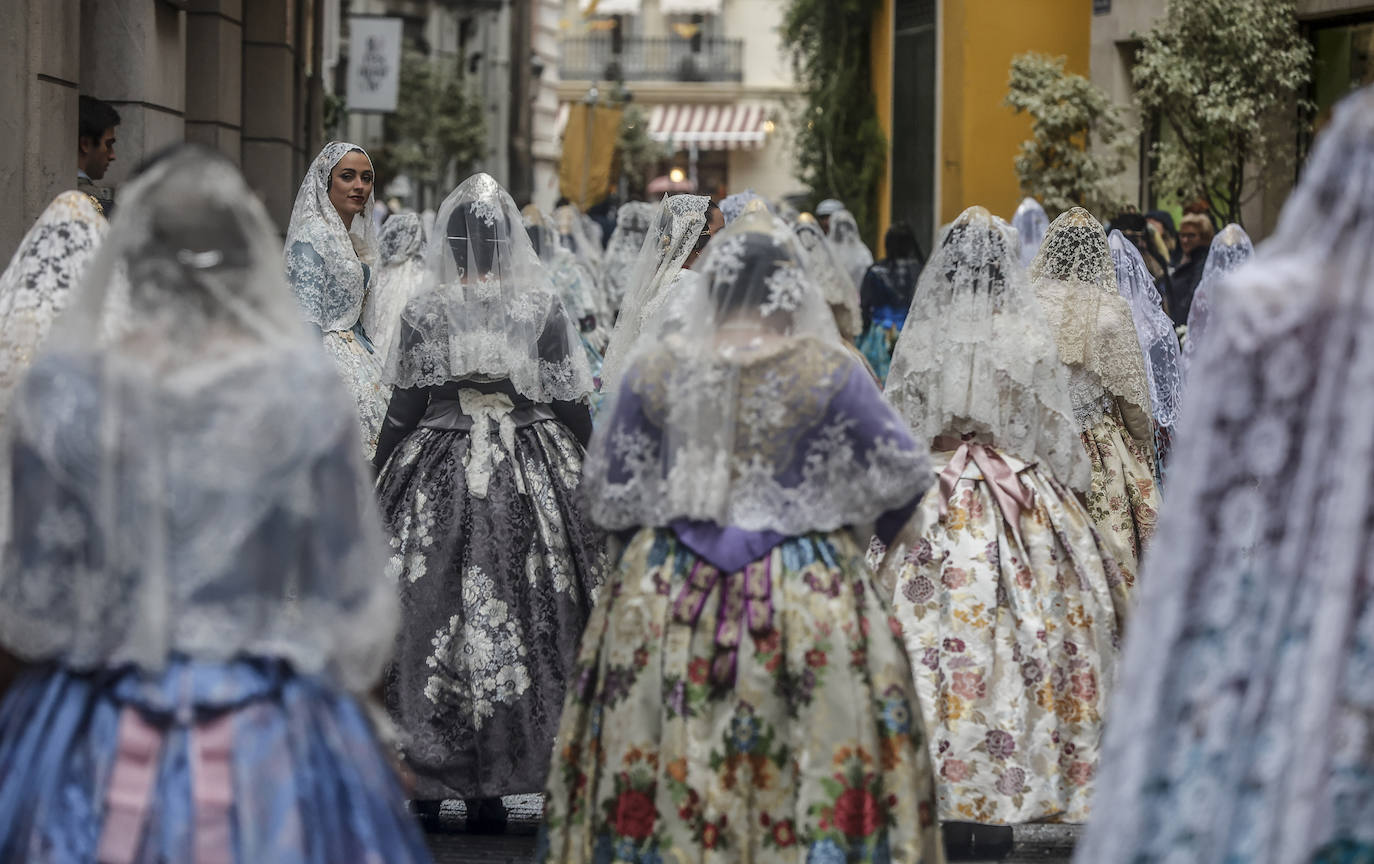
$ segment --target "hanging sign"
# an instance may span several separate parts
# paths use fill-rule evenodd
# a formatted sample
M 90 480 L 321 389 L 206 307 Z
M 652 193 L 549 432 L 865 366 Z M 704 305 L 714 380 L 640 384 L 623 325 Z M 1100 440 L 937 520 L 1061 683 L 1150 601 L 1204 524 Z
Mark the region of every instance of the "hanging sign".
M 349 64 L 347 102 L 350 111 L 388 113 L 396 111 L 400 71 L 402 40 L 402 19 L 368 16 L 349 16 Z

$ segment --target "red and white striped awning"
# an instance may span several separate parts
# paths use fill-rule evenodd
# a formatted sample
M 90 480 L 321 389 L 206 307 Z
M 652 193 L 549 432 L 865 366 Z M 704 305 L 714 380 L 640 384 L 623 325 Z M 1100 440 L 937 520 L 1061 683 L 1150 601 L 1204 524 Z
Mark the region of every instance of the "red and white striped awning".
M 770 131 L 768 111 L 762 106 L 755 104 L 725 105 L 696 105 L 677 104 L 653 106 L 649 118 L 649 133 L 652 138 L 676 148 L 685 148 L 694 143 L 701 150 L 759 149 L 765 144 Z M 562 102 L 556 118 L 556 137 L 561 138 L 568 122 L 571 103 Z
M 683 148 L 694 144 L 701 150 L 759 149 L 765 144 L 768 133 L 768 113 L 763 106 L 752 104 L 708 105 L 695 104 L 655 105 L 650 112 L 649 133 L 652 138 L 676 148 Z

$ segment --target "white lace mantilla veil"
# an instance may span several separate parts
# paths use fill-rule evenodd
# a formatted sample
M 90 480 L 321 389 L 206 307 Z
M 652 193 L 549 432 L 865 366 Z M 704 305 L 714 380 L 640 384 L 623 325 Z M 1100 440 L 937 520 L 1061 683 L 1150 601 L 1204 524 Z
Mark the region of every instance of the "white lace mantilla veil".
M 1227 225 L 1213 239 L 1189 310 L 1186 333 L 1180 359 L 1181 377 L 1186 385 L 1194 361 L 1200 348 L 1206 343 L 1212 323 L 1211 319 L 1214 294 L 1221 282 L 1254 256 L 1254 247 L 1248 235 L 1241 226 L 1233 223 Z
M 1371 714 L 1374 696 L 1374 596 L 1371 592 L 1374 512 L 1374 417 L 1374 90 L 1366 88 L 1340 102 L 1320 135 L 1273 233 L 1247 265 L 1216 286 L 1216 320 L 1187 387 L 1170 473 L 1170 496 L 1144 566 L 1105 739 L 1093 818 L 1076 850 L 1076 862 L 1244 861 L 1259 864 L 1360 860 L 1374 844 L 1374 802 L 1369 771 Z
M 67 306 L 73 290 L 107 230 L 107 221 L 89 195 L 75 190 L 60 194 L 50 203 L 24 237 L 0 278 L 0 429 L 6 422 L 11 395 L 57 317 Z
M 1163 310 L 1161 297 L 1138 248 L 1116 229 L 1107 238 L 1115 268 L 1119 292 L 1130 306 L 1139 344 L 1145 360 L 1145 372 L 1150 391 L 1154 419 L 1160 427 L 1173 427 L 1177 421 L 1182 393 L 1179 344 L 1172 322 Z
M 17 386 L 56 319 L 66 308 L 77 284 L 107 231 L 107 222 L 97 204 L 84 192 L 66 191 L 54 198 L 25 235 L 0 278 L 0 431 L 8 424 L 10 401 Z M 0 447 L 0 548 L 6 540 L 10 523 L 9 453 Z
M 423 256 L 425 244 L 423 226 L 419 216 L 413 213 L 400 213 L 388 218 L 382 228 L 379 244 L 379 263 L 373 279 L 373 286 L 367 293 L 361 316 L 364 330 L 380 355 L 378 364 L 385 365 L 384 353 L 394 339 L 403 309 L 420 285 L 424 272 Z
M 886 406 L 866 370 L 842 344 L 823 294 L 807 275 L 798 241 L 786 223 L 764 212 L 750 213 L 716 234 L 702 258 L 699 278 L 686 287 L 689 313 L 673 320 L 667 332 L 646 334 L 633 351 L 622 388 L 602 410 L 603 418 L 589 447 L 584 482 L 594 520 L 608 529 L 666 525 L 677 519 L 702 520 L 752 531 L 775 531 L 789 536 L 873 522 L 882 513 L 910 502 L 933 481 L 925 446 L 913 441 L 898 416 Z
M 830 216 L 828 236 L 837 259 L 855 285 L 860 285 L 868 269 L 874 262 L 872 253 L 862 240 L 855 217 L 846 209 L 840 209 Z
M 0 642 L 29 662 L 52 661 L 79 670 L 134 664 L 155 672 L 174 654 L 213 661 L 245 656 L 284 658 L 303 674 L 323 674 L 358 692 L 374 682 L 389 653 L 397 619 L 394 589 L 384 578 L 384 542 L 352 402 L 285 284 L 277 235 L 264 209 L 231 163 L 205 148 L 190 146 L 165 156 L 123 190 L 119 215 L 66 314 L 59 320 L 13 399 L 13 425 L 6 435 L 16 498 L 23 501 L 0 577 Z M 115 301 L 128 308 L 117 328 L 106 320 Z
M 831 245 L 816 222 L 803 220 L 794 226 L 809 277 L 819 286 L 834 315 L 842 337 L 852 340 L 862 332 L 863 323 L 858 286 L 837 260 Z
M 617 221 L 604 255 L 608 301 L 612 311 L 620 310 L 625 302 L 630 277 L 651 222 L 657 211 L 655 205 L 645 202 L 630 202 L 620 206 L 617 215 Z M 613 323 L 609 320 L 604 323 L 609 327 Z
M 388 352 L 383 381 L 402 388 L 433 386 L 460 379 L 509 380 L 518 393 L 535 402 L 577 401 L 594 391 L 590 368 L 573 322 L 535 250 L 511 196 L 489 175 L 481 172 L 465 180 L 442 202 L 425 255 L 426 273 L 421 288 L 403 310 L 400 328 Z
M 362 311 L 366 288 L 363 265 L 374 269 L 378 262 L 378 230 L 373 217 L 374 199 L 370 194 L 363 210 L 346 229 L 328 194 L 331 172 L 346 153 L 354 151 L 367 153 L 349 142 L 334 141 L 326 144 L 307 170 L 294 204 L 284 247 L 287 277 L 307 320 L 327 332 L 351 329 L 358 321 Z
M 1090 428 L 1102 419 L 1110 396 L 1123 399 L 1149 416 L 1153 411 L 1144 362 L 1130 306 L 1119 294 L 1114 263 L 1101 224 L 1084 209 L 1076 207 L 1060 215 L 1052 224 L 1030 269 L 1031 281 L 1058 345 L 1061 359 L 1071 367 L 1071 394 L 1075 415 L 1082 429 Z
M 958 437 L 969 432 L 1025 461 L 1040 461 L 1064 485 L 1086 492 L 1091 485 L 1091 468 L 1074 419 L 1070 395 L 1069 370 L 1060 359 L 1056 343 L 1019 258 L 1019 251 L 998 219 L 981 207 L 970 207 L 954 221 L 921 273 L 904 328 L 896 343 L 885 393 L 924 444 L 942 435 Z
M 1034 198 L 1026 197 L 1019 204 L 1011 220 L 1011 225 L 1017 230 L 1020 242 L 1020 257 L 1023 265 L 1029 267 L 1033 261 L 1048 230 L 1050 223 L 1048 216 L 1042 205 Z
M 618 385 L 628 358 L 648 320 L 659 312 L 707 223 L 707 211 L 710 200 L 707 196 L 678 194 L 664 197 L 650 226 L 627 283 L 625 299 L 608 343 L 601 375 L 603 396 L 611 394 Z

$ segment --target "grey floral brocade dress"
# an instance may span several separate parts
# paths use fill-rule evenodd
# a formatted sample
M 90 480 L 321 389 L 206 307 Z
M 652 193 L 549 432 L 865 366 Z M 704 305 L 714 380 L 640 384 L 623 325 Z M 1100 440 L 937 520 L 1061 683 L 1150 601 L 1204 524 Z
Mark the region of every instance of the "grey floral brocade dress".
M 389 712 L 400 728 L 407 762 L 416 775 L 417 799 L 480 798 L 542 790 L 569 672 L 605 566 L 605 535 L 583 519 L 575 501 L 590 422 L 585 407 L 570 403 L 538 404 L 519 396 L 508 382 L 461 381 L 437 387 L 396 390 L 378 451 L 378 494 L 391 544 L 389 574 L 398 585 L 404 620 L 384 689 Z

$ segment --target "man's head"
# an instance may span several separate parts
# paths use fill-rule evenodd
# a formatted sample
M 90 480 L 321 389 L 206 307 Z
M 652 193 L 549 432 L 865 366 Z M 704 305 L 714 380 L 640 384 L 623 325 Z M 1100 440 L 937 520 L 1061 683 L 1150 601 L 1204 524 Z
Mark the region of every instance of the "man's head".
M 884 243 L 886 255 L 890 259 L 911 259 L 917 257 L 917 244 L 914 233 L 910 226 L 905 221 L 899 221 L 892 224 L 886 232 Z
M 78 168 L 93 180 L 99 180 L 103 178 L 110 163 L 115 160 L 114 146 L 116 142 L 115 129 L 120 124 L 120 117 L 115 109 L 103 101 L 84 95 L 79 97 Z

